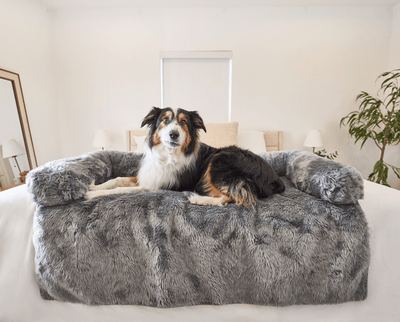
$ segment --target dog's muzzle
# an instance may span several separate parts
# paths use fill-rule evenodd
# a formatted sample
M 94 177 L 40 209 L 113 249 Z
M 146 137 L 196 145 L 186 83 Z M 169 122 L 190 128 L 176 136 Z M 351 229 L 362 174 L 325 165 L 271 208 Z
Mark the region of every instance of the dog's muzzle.
M 170 139 L 169 144 L 174 147 L 178 146 L 179 145 L 178 140 L 180 135 L 178 131 L 174 130 L 172 130 L 171 132 L 170 130 L 169 137 Z

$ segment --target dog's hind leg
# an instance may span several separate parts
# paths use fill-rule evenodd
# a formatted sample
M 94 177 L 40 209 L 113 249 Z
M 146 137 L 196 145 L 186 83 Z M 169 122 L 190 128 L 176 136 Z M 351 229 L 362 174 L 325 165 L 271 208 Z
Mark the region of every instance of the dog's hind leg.
M 133 187 L 138 186 L 137 179 L 136 177 L 117 177 L 117 178 L 109 180 L 101 184 L 97 185 L 95 185 L 93 181 L 89 187 L 89 189 L 92 191 L 104 190 L 113 189 L 119 187 Z
M 195 191 L 201 194 L 203 196 L 194 196 L 189 200 L 193 203 L 200 205 L 212 205 L 225 204 L 232 201 L 239 205 L 242 205 L 246 207 L 254 206 L 257 198 L 253 193 L 250 186 L 247 181 L 248 180 L 243 173 L 232 171 L 233 166 L 227 168 L 224 158 L 225 156 L 232 157 L 231 155 L 222 152 L 214 156 L 202 178 L 196 186 Z
M 231 201 L 232 200 L 229 196 L 223 195 L 219 197 L 202 196 L 197 194 L 192 194 L 188 199 L 192 204 L 203 205 L 217 205 L 221 206 Z

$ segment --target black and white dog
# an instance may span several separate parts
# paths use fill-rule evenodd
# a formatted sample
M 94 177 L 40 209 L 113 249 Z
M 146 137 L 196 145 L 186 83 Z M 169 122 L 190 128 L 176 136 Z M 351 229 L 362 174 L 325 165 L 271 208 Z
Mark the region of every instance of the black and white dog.
M 166 108 L 162 109 L 154 107 L 144 119 L 141 126 L 149 126 L 149 133 L 146 139 L 146 146 L 137 177 L 119 177 L 98 185 L 91 184 L 90 190 L 86 195 L 87 200 L 100 195 L 148 191 L 155 191 L 161 189 L 167 189 L 179 191 L 196 191 L 189 198 L 190 202 L 199 205 L 223 205 L 229 202 L 235 202 L 246 207 L 253 206 L 257 198 L 264 198 L 276 193 L 282 193 L 285 189 L 284 184 L 265 160 L 252 152 L 233 146 L 221 148 L 214 148 L 199 142 L 199 130 L 206 130 L 202 119 L 197 112 L 178 109 Z

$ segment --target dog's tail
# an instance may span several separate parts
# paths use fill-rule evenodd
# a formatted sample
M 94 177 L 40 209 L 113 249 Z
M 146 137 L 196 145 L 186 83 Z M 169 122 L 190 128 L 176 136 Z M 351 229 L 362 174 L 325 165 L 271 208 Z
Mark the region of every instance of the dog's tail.
M 235 183 L 231 183 L 229 187 L 229 194 L 232 199 L 236 204 L 245 206 L 246 207 L 254 207 L 256 203 L 257 196 L 253 193 L 249 184 L 245 181 L 238 178 L 237 182 Z

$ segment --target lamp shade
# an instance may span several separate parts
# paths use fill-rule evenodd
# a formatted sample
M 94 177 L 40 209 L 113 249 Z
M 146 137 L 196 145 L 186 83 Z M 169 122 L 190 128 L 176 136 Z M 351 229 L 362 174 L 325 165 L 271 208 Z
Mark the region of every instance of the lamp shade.
M 107 130 L 98 130 L 95 135 L 94 141 L 93 142 L 93 146 L 96 147 L 107 147 L 111 146 L 111 142 Z
M 19 145 L 15 139 L 11 139 L 4 142 L 2 147 L 3 151 L 3 158 L 9 158 L 20 155 L 23 155 L 25 152 Z
M 308 133 L 304 143 L 305 148 L 306 147 L 322 147 L 323 145 L 322 137 L 321 132 L 320 130 L 310 130 Z

